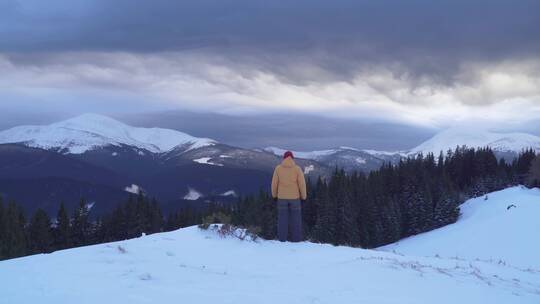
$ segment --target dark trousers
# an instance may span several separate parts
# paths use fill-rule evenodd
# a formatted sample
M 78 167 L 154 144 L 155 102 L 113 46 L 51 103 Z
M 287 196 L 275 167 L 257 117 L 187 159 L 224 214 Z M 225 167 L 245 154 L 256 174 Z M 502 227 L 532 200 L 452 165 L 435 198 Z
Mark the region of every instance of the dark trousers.
M 290 229 L 290 240 L 293 242 L 299 242 L 303 240 L 302 231 L 302 225 L 301 204 L 300 200 L 291 200 L 279 199 L 277 203 L 278 217 L 278 223 L 277 227 L 278 231 L 278 239 L 283 242 L 287 240 Z

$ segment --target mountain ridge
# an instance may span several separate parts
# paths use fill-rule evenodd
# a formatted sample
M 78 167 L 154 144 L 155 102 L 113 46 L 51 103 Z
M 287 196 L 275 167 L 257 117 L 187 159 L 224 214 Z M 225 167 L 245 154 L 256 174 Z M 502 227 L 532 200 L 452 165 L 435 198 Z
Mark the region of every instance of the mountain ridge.
M 471 131 L 470 129 L 460 127 L 458 128 L 450 128 L 439 133 L 409 151 L 409 154 L 425 153 L 432 153 L 438 155 L 441 151 L 444 153 L 449 150 L 453 150 L 459 146 L 465 146 L 469 148 L 480 148 L 489 147 L 496 152 L 509 153 L 507 152 L 518 153 L 525 149 L 532 148 L 537 151 L 540 151 L 540 137 L 526 133 L 512 132 L 498 132 L 486 130 L 477 130 Z
M 384 161 L 398 160 L 403 157 L 408 157 L 417 155 L 421 153 L 425 155 L 429 153 L 437 155 L 442 152 L 443 154 L 450 150 L 454 150 L 458 147 L 476 148 L 475 149 L 488 147 L 492 149 L 496 154 L 508 156 L 509 154 L 515 156 L 526 149 L 532 149 L 540 153 L 540 137 L 528 133 L 510 132 L 498 132 L 483 130 L 470 131 L 464 128 L 451 128 L 442 131 L 413 148 L 408 150 L 398 151 L 384 151 L 365 149 L 360 149 L 343 146 L 331 149 L 308 151 L 292 151 L 299 158 L 313 159 L 318 161 L 331 159 L 335 155 L 347 151 L 357 153 L 364 153 L 371 155 Z M 282 155 L 286 150 L 278 147 L 270 146 L 261 150 L 278 155 Z
M 157 128 L 145 128 L 133 127 L 103 115 L 95 114 L 84 114 L 73 118 L 47 125 L 35 125 L 19 126 L 9 129 L 0 132 L 0 143 L 20 143 L 28 146 L 50 150 L 55 149 L 64 153 L 79 154 L 102 147 L 126 145 L 135 147 L 155 153 L 164 153 L 182 145 L 186 151 L 215 144 L 215 140 L 204 138 L 198 138 L 176 130 Z

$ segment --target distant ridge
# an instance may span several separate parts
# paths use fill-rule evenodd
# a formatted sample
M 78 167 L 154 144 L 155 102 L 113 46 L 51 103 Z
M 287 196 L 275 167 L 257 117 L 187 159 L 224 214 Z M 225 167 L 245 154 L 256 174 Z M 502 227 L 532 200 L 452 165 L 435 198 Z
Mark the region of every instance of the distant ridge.
M 21 143 L 31 147 L 41 148 L 49 150 L 60 150 L 65 153 L 78 154 L 91 150 L 110 145 L 114 146 L 127 145 L 147 150 L 154 153 L 163 153 L 171 150 L 179 146 L 184 146 L 185 151 L 215 144 L 214 140 L 206 138 L 198 138 L 176 130 L 157 128 L 143 128 L 133 127 L 106 116 L 95 114 L 84 114 L 74 118 L 44 126 L 19 126 L 0 132 L 0 143 Z
M 449 150 L 453 150 L 459 146 L 465 146 L 471 148 L 476 148 L 489 147 L 496 152 L 513 153 L 519 153 L 525 149 L 531 148 L 538 152 L 540 149 L 540 137 L 525 133 L 509 133 L 495 132 L 484 130 L 476 130 L 468 128 L 451 128 L 441 132 L 411 150 L 409 154 L 425 153 L 423 154 L 432 153 L 438 155 L 441 151 L 444 153 Z

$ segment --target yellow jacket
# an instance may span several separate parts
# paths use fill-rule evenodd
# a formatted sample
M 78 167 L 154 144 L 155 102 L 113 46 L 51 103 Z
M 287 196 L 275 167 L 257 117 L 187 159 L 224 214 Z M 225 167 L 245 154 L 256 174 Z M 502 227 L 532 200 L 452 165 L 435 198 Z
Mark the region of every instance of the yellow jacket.
M 280 199 L 300 199 L 304 200 L 307 198 L 305 178 L 301 168 L 296 165 L 292 157 L 288 157 L 282 161 L 282 163 L 275 168 L 272 180 L 272 197 Z

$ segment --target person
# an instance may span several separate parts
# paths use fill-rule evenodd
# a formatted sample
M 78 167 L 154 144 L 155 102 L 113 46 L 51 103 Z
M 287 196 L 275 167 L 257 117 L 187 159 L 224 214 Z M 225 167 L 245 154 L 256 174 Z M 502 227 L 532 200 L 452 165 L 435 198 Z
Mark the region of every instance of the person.
M 274 170 L 271 187 L 272 197 L 277 204 L 278 216 L 277 222 L 278 238 L 282 242 L 287 241 L 290 226 L 291 241 L 295 242 L 299 242 L 303 240 L 302 231 L 302 224 L 301 205 L 307 198 L 305 177 L 302 170 L 294 161 L 294 154 L 290 151 L 286 151 L 283 156 L 283 160 Z

